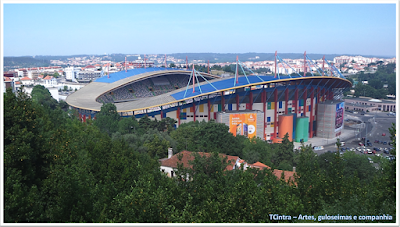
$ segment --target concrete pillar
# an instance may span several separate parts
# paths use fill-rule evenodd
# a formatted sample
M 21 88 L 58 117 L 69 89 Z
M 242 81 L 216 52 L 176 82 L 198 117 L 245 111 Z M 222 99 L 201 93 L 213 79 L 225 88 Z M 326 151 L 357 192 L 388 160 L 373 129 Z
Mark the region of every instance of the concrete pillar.
M 193 121 L 196 121 L 196 107 L 194 99 L 193 102 Z
M 310 110 L 310 116 L 309 121 L 310 119 L 309 126 L 309 138 L 312 138 L 314 133 L 313 132 L 313 119 L 314 121 L 313 117 L 314 95 L 314 87 L 311 87 L 311 92 L 310 97 L 311 101 Z
M 274 133 L 273 138 L 276 138 L 278 120 L 277 117 L 277 111 L 278 107 L 277 109 L 278 105 L 277 107 L 278 97 L 278 91 L 276 88 L 274 91 L 274 101 L 275 105 L 274 116 Z
M 178 126 L 180 126 L 180 107 L 179 106 L 177 107 L 177 118 L 178 118 Z M 179 105 L 179 104 L 178 104 Z
M 251 90 L 249 93 L 249 100 L 250 106 L 250 110 L 252 110 L 253 102 L 253 94 Z
M 236 94 L 236 110 L 239 110 L 240 103 L 239 102 L 239 96 L 240 95 Z
M 264 140 L 266 140 L 266 135 L 265 137 L 266 132 L 265 128 L 267 123 L 266 120 L 266 92 L 263 88 L 261 99 L 263 104 L 263 110 L 264 114 L 262 115 L 264 115 L 263 134 Z
M 303 106 L 303 116 L 306 116 L 306 110 L 307 104 L 306 106 L 307 96 L 307 89 L 308 88 L 304 87 L 303 98 L 304 101 Z
M 221 109 L 224 113 L 225 109 L 225 105 L 224 92 L 221 92 Z
M 208 111 L 208 121 L 210 121 L 211 108 L 211 104 L 209 98 L 207 103 Z
M 288 111 L 288 102 L 289 94 L 288 96 L 289 92 L 288 88 L 286 88 L 285 93 L 285 114 L 289 114 Z

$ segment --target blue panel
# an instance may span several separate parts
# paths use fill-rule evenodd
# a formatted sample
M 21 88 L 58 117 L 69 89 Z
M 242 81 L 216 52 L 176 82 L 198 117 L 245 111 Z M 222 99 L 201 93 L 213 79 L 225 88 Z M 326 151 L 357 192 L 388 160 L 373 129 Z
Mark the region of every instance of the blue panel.
M 200 93 L 200 90 L 198 86 L 195 87 L 195 93 L 191 90 L 178 92 L 174 94 L 170 95 L 173 97 L 177 100 L 179 100 L 195 96 L 200 95 L 204 93 L 214 92 L 215 90 L 210 84 L 206 83 L 201 86 L 202 93 Z M 238 82 L 234 87 L 234 82 L 235 78 L 230 78 L 214 82 L 211 79 L 210 83 L 219 90 L 228 89 L 233 89 L 235 86 L 239 86 L 248 85 L 248 83 L 246 77 L 239 77 Z M 251 84 L 263 82 L 258 77 L 254 76 L 249 76 L 248 78 Z M 274 78 L 273 76 L 259 76 L 262 80 L 266 81 L 270 81 L 279 80 L 278 78 Z M 288 76 L 281 76 L 281 79 L 289 79 L 290 77 Z M 285 87 L 278 87 L 277 90 L 286 89 Z M 292 77 L 293 78 L 297 78 L 298 76 L 296 77 Z M 186 97 L 185 95 L 186 92 Z
M 311 112 L 311 105 L 308 106 L 308 111 Z
M 282 101 L 280 101 L 279 104 L 279 108 L 282 108 Z
M 150 67 L 150 68 L 143 69 L 145 68 L 139 68 L 127 70 L 127 72 L 123 71 L 121 71 L 114 73 L 110 74 L 109 77 L 106 75 L 95 80 L 95 82 L 110 83 L 112 83 L 129 77 L 133 77 L 140 74 L 150 72 L 157 71 L 176 70 L 182 70 L 180 69 L 170 68 L 166 68 Z
M 232 104 L 228 104 L 228 110 L 232 110 Z
M 267 122 L 270 122 L 271 121 L 271 117 L 267 117 Z

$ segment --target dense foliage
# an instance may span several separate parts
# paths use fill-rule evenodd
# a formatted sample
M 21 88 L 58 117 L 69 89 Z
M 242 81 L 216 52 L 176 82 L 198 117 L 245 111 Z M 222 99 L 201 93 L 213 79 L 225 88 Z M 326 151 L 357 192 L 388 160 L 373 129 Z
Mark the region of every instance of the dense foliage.
M 309 146 L 305 146 L 293 153 L 293 143 L 285 138 L 283 144 L 269 144 L 259 139 L 248 139 L 242 136 L 234 137 L 225 125 L 214 122 L 191 122 L 174 129 L 175 120 L 167 118 L 157 122 L 146 117 L 139 119 L 117 117 L 113 104 L 105 104 L 95 120 L 79 121 L 73 111 L 63 112 L 58 103 L 54 104 L 43 89 L 37 87 L 32 98 L 23 93 L 13 93 L 9 89 L 4 95 L 4 221 L 21 223 L 34 222 L 148 222 L 153 223 L 176 222 L 278 222 L 270 219 L 270 214 L 282 214 L 296 216 L 300 214 L 316 215 L 392 215 L 394 220 L 374 222 L 396 222 L 395 161 L 379 160 L 377 169 L 369 163 L 366 157 L 349 152 L 341 156 L 337 153 L 328 153 L 317 157 Z M 250 162 L 260 161 L 274 168 L 290 170 L 296 165 L 296 184 L 279 179 L 268 169 L 261 171 L 257 169 L 225 171 L 226 163 L 217 153 L 236 155 Z M 160 171 L 158 159 L 167 157 L 167 147 L 173 147 L 174 153 L 184 150 L 212 152 L 210 157 L 196 156 L 191 168 L 179 167 L 176 178 L 169 178 Z M 283 220 L 279 222 L 303 222 L 303 220 Z M 395 135 L 395 126 L 390 131 Z
M 352 82 L 355 80 L 359 82 L 355 86 L 354 90 L 355 90 L 354 96 L 356 97 L 363 96 L 381 99 L 387 98 L 386 94 L 387 95 L 396 95 L 396 74 L 394 70 L 396 66 L 393 62 L 392 64 L 383 65 L 379 65 L 377 71 L 373 73 L 366 73 L 362 72 L 351 77 L 350 78 Z M 368 84 L 362 84 L 362 81 L 368 81 Z M 387 88 L 384 88 L 384 84 L 388 85 Z M 345 94 L 349 94 L 348 90 Z

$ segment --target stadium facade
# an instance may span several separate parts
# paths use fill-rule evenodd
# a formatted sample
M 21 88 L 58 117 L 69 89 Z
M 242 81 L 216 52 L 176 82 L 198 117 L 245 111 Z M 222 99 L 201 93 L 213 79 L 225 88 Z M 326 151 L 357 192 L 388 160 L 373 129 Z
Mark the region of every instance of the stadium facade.
M 344 101 L 342 101 L 342 89 L 352 86 L 350 82 L 341 76 L 327 76 L 323 74 L 319 76 L 263 75 L 238 75 L 233 78 L 221 78 L 217 76 L 192 70 L 185 70 L 169 68 L 138 68 L 125 71 L 121 71 L 98 79 L 71 95 L 66 100 L 70 107 L 76 109 L 83 120 L 94 117 L 104 103 L 111 102 L 115 104 L 120 115 L 124 117 L 135 116 L 137 119 L 146 115 L 159 120 L 169 117 L 177 121 L 177 127 L 183 123 L 194 121 L 208 121 L 213 120 L 227 124 L 234 135 L 255 136 L 274 142 L 280 142 L 287 132 L 291 141 L 301 142 L 315 136 L 330 138 L 340 135 L 343 124 Z

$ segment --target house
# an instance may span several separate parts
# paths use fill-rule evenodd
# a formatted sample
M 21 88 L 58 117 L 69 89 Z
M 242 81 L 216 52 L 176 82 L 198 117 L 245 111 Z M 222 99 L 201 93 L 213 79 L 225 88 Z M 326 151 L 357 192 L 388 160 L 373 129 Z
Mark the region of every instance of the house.
M 47 76 L 43 79 L 44 81 L 44 86 L 47 87 L 52 87 L 57 85 L 57 81 L 56 78 L 55 78 L 52 76 Z
M 33 85 L 33 79 L 32 79 L 28 77 L 24 77 L 20 79 L 20 81 L 22 84 L 22 85 L 26 86 Z
M 172 148 L 168 148 L 168 158 L 160 159 L 160 170 L 165 173 L 169 177 L 174 177 L 178 166 L 178 164 L 182 164 L 184 168 L 188 168 L 191 166 L 189 162 L 194 160 L 194 153 L 196 153 L 202 156 L 210 157 L 212 153 L 199 152 L 192 152 L 184 150 L 172 156 Z M 270 169 L 272 168 L 260 162 L 257 162 L 253 164 L 250 164 L 241 159 L 237 156 L 232 156 L 224 154 L 219 154 L 221 158 L 227 158 L 227 161 L 232 161 L 228 165 L 225 170 L 228 171 L 235 169 L 243 168 L 243 170 L 247 170 L 249 168 L 266 169 Z M 282 172 L 284 175 L 284 180 L 287 182 L 294 180 L 295 166 L 293 169 L 294 171 L 286 171 L 274 169 L 272 172 L 279 180 L 282 176 Z
M 3 92 L 6 92 L 6 89 L 10 88 L 13 89 L 13 79 L 9 77 L 3 77 L 4 82 L 3 87 L 4 85 L 3 90 Z

